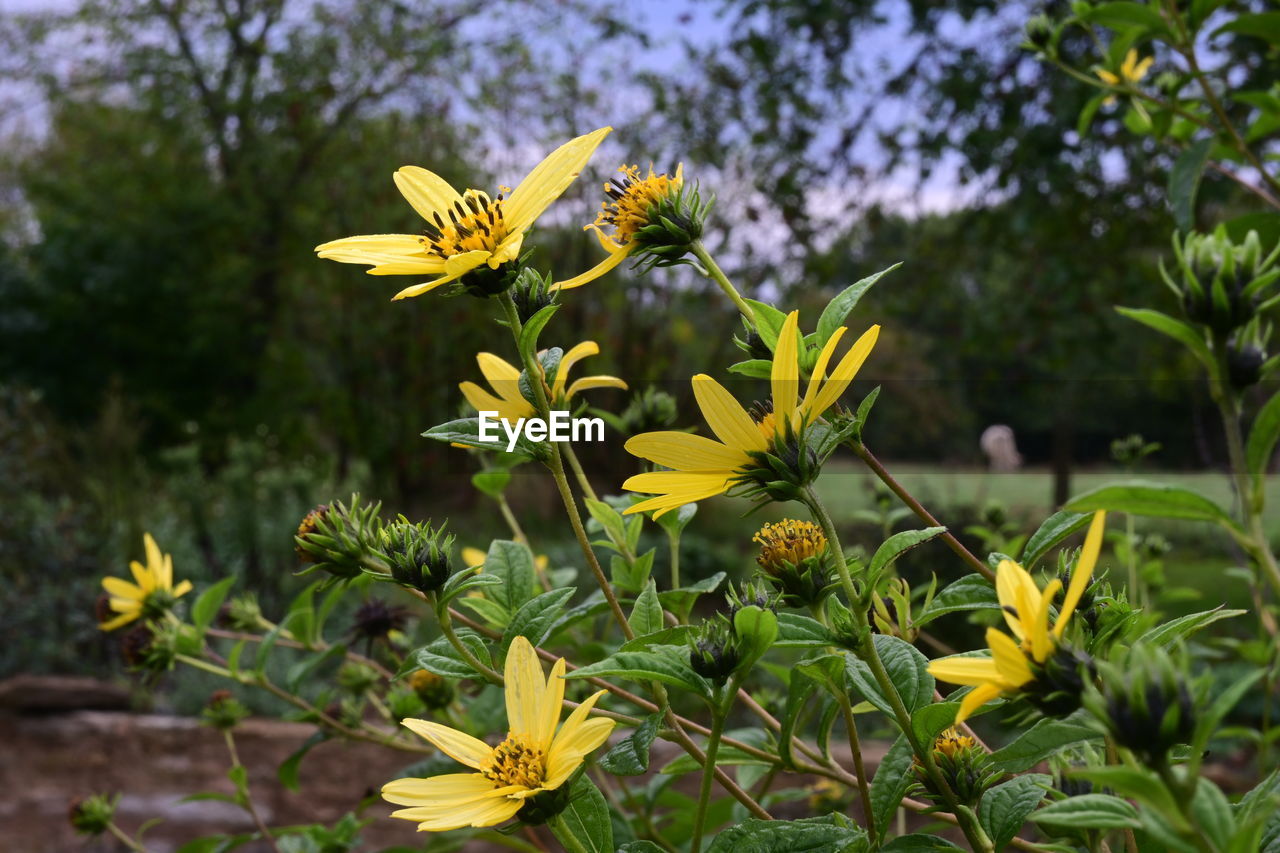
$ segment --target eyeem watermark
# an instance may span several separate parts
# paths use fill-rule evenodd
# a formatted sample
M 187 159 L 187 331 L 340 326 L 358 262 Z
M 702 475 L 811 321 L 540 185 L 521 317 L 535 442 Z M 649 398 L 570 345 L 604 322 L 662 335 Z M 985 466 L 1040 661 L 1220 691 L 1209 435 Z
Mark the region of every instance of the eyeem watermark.
M 574 418 L 567 411 L 553 410 L 548 419 L 536 417 L 516 419 L 514 426 L 510 420 L 500 417 L 498 411 L 479 411 L 478 436 L 482 441 L 501 441 L 498 431 L 499 425 L 507 437 L 506 452 L 513 452 L 521 435 L 531 442 L 604 441 L 604 421 L 600 418 Z

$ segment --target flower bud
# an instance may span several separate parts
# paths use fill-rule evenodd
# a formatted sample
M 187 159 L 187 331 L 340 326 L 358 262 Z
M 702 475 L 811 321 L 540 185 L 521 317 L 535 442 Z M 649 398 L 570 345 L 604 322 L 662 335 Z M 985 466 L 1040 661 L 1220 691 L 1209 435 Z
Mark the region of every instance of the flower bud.
M 690 666 L 700 675 L 720 685 L 724 684 L 740 663 L 740 656 L 731 625 L 721 614 L 705 621 L 691 637 Z
M 359 662 L 349 661 L 340 668 L 337 675 L 338 685 L 354 696 L 361 696 L 373 689 L 380 683 L 381 677 L 377 671 L 368 665 Z
M 439 675 L 420 668 L 409 677 L 409 684 L 411 688 L 428 710 L 438 710 L 446 707 L 454 700 L 455 692 L 450 681 Z
M 728 607 L 727 617 L 731 624 L 737 612 L 744 608 L 753 606 L 765 610 L 776 611 L 776 598 L 762 585 L 749 582 L 736 589 L 732 583 L 728 586 L 725 596 Z
M 1110 663 L 1100 663 L 1101 689 L 1094 688 L 1086 695 L 1085 704 L 1107 729 L 1116 743 L 1130 750 L 1149 764 L 1158 764 L 1173 747 L 1190 741 L 1196 726 L 1196 708 L 1191 689 L 1175 659 L 1158 646 L 1139 643 Z
M 969 806 L 976 806 L 987 789 L 997 781 L 1001 774 L 990 767 L 988 755 L 972 736 L 961 734 L 956 728 L 948 728 L 935 739 L 932 748 L 934 762 L 959 804 Z M 941 805 L 945 803 L 944 794 L 938 788 L 919 760 L 914 758 L 912 767 L 917 783 L 929 799 Z
M 119 794 L 114 797 L 103 794 L 98 794 L 73 801 L 70 806 L 68 816 L 70 823 L 78 834 L 96 836 L 106 833 L 113 820 L 116 807 L 119 800 Z
M 1219 335 L 1225 336 L 1253 320 L 1265 293 L 1280 276 L 1280 270 L 1274 267 L 1279 252 L 1273 251 L 1264 259 L 1257 231 L 1250 231 L 1242 242 L 1233 241 L 1224 227 L 1220 227 L 1211 235 L 1191 233 L 1183 240 L 1174 239 L 1173 246 L 1183 281 L 1176 283 L 1162 267 L 1164 278 L 1179 296 L 1184 314 L 1192 322 L 1207 326 Z
M 820 602 L 826 595 L 832 582 L 831 573 L 827 565 L 828 555 L 828 542 L 820 526 L 808 521 L 785 519 L 779 522 L 766 524 L 752 538 L 761 546 L 757 561 L 765 577 L 782 595 L 783 603 L 795 607 L 808 607 Z
M 555 302 L 558 292 L 551 289 L 552 281 L 550 276 L 544 277 L 532 268 L 524 268 L 518 274 L 511 289 L 511 295 L 517 310 L 517 314 L 522 324 L 526 323 L 543 308 Z
M 449 555 L 455 538 L 444 535 L 444 526 L 434 530 L 429 524 L 412 524 L 402 516 L 385 531 L 383 549 L 389 565 L 392 578 L 404 587 L 426 593 L 436 591 L 449 579 L 453 570 Z
M 410 612 L 404 607 L 390 604 L 382 599 L 371 598 L 359 606 L 353 618 L 351 633 L 355 638 L 369 641 L 384 640 L 394 631 L 403 630 Z
M 305 574 L 318 569 L 322 569 L 337 577 L 350 580 L 367 571 L 377 574 L 386 574 L 386 567 L 378 548 L 382 540 L 382 523 L 377 514 L 381 504 L 361 506 L 358 495 L 353 495 L 349 508 L 340 502 L 328 507 L 318 507 L 305 517 L 299 527 L 294 539 L 301 562 L 312 564 L 298 573 Z
M 623 432 L 629 435 L 664 429 L 675 423 L 678 414 L 675 399 L 668 393 L 648 386 L 642 391 L 634 395 L 619 417 Z
M 222 689 L 212 693 L 201 713 L 202 722 L 216 729 L 225 731 L 233 728 L 250 713 L 247 707 L 237 700 L 229 690 Z
M 226 604 L 220 615 L 220 621 L 227 627 L 235 630 L 248 631 L 253 631 L 263 627 L 263 619 L 260 607 L 254 594 L 249 591 L 233 598 Z

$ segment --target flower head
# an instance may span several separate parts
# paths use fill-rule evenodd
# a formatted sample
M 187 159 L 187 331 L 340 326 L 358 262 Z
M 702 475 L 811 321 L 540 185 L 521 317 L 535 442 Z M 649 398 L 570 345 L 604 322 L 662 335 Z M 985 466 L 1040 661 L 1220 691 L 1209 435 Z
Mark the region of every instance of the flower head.
M 748 413 L 724 387 L 705 373 L 692 377 L 693 392 L 706 421 L 719 441 L 679 431 L 656 431 L 635 436 L 624 444 L 629 453 L 674 470 L 645 473 L 631 477 L 622 485 L 625 490 L 658 494 L 627 509 L 627 513 L 655 510 L 655 518 L 682 505 L 722 494 L 758 467 L 758 455 L 771 453 L 820 417 L 838 401 L 873 348 L 880 328 L 874 325 L 860 337 L 827 376 L 827 367 L 846 328 L 836 328 L 817 358 L 806 391 L 800 397 L 798 312 L 790 313 L 781 328 L 771 370 L 771 400 Z
M 100 630 L 110 631 L 143 617 L 155 617 L 168 610 L 176 599 L 192 589 L 191 581 L 184 580 L 175 587 L 173 583 L 172 560 L 170 555 L 162 554 L 152 536 L 147 532 L 143 537 L 147 561 L 145 566 L 137 561 L 131 561 L 130 567 L 134 583 L 115 577 L 104 578 L 101 583 L 109 596 L 108 609 L 117 615 L 100 623 Z
M 401 290 L 393 299 L 402 299 L 426 293 L 482 267 L 494 270 L 519 257 L 525 232 L 544 211 L 574 181 L 597 146 L 612 129 L 606 127 L 567 142 L 549 155 L 506 197 L 501 193 L 496 198 L 481 190 L 469 189 L 460 194 L 438 175 L 417 166 L 404 166 L 393 175 L 397 187 L 426 224 L 423 234 L 381 234 L 354 236 L 324 243 L 314 249 L 320 257 L 346 263 L 368 264 L 368 274 L 434 276 L 431 280 Z
M 752 539 L 761 546 L 757 561 L 768 581 L 783 594 L 783 602 L 795 606 L 807 606 L 821 600 L 830 581 L 830 574 L 824 563 L 828 549 L 828 542 L 820 526 L 808 521 L 785 519 L 778 522 L 765 524 Z
M 932 747 L 934 762 L 956 799 L 962 804 L 973 805 L 980 801 L 984 792 L 999 778 L 1000 774 L 990 768 L 987 754 L 973 737 L 961 733 L 951 726 L 935 738 Z M 920 762 L 914 758 L 912 768 L 915 778 L 927 798 L 936 802 L 944 802 L 944 797 Z
M 494 393 L 490 393 L 473 382 L 462 382 L 459 387 L 467 401 L 479 411 L 497 411 L 500 418 L 513 422 L 538 414 L 534 403 L 526 397 L 522 384 L 522 371 L 494 354 L 483 352 L 476 356 L 481 371 Z M 593 341 L 583 341 L 564 353 L 557 347 L 538 354 L 545 368 L 555 371 L 552 381 L 547 389 L 549 402 L 553 409 L 567 409 L 573 397 L 582 391 L 598 388 L 610 388 L 627 389 L 626 383 L 617 377 L 602 375 L 582 377 L 569 384 L 568 375 L 573 366 L 584 358 L 598 354 L 600 347 Z
M 517 636 L 509 649 L 505 667 L 505 693 L 509 733 L 496 748 L 462 732 L 431 721 L 407 718 L 402 723 L 446 754 L 476 772 L 446 774 L 425 779 L 405 778 L 390 782 L 381 789 L 385 800 L 404 807 L 391 816 L 417 822 L 420 831 L 443 831 L 468 826 L 494 826 L 511 818 L 535 795 L 561 788 L 588 755 L 605 741 L 615 725 L 612 720 L 587 716 L 604 691 L 599 691 L 582 702 L 557 729 L 564 692 L 565 660 L 557 660 L 545 682 L 535 649 L 524 636 Z
M 1105 83 L 1111 86 L 1135 85 L 1145 77 L 1154 61 L 1154 57 L 1150 56 L 1140 60 L 1137 49 L 1129 49 L 1117 73 L 1104 69 L 1095 70 L 1096 75 Z M 1116 98 L 1113 94 L 1103 102 L 1109 105 L 1115 102 Z
M 627 257 L 644 249 L 655 249 L 659 255 L 682 256 L 690 243 L 700 235 L 705 212 L 695 192 L 693 198 L 685 200 L 682 166 L 678 166 L 674 175 L 655 173 L 651 165 L 647 175 L 643 177 L 637 165 L 624 165 L 619 168 L 621 175 L 603 186 L 609 201 L 604 202 L 594 222 L 583 229 L 593 230 L 607 254 L 606 259 L 588 271 L 556 285 L 559 289 L 576 288 L 599 278 L 623 262 Z
M 1063 583 L 1055 578 L 1041 591 L 1027 571 L 1011 560 L 1001 561 L 997 568 L 996 589 L 1005 620 L 1015 638 L 994 628 L 987 629 L 986 638 L 992 654 L 991 658 L 957 657 L 931 662 L 929 672 L 942 681 L 974 687 L 962 700 L 956 719 L 958 725 L 982 705 L 1002 694 L 1019 693 L 1044 676 L 1076 607 L 1090 582 L 1101 548 L 1105 518 L 1104 511 L 1097 511 L 1094 516 L 1056 620 L 1050 625 L 1050 608 Z

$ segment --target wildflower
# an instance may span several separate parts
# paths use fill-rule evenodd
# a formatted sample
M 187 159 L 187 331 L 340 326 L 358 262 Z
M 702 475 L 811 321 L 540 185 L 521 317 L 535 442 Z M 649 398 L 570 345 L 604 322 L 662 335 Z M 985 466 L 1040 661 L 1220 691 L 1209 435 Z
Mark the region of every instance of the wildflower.
M 1137 49 L 1129 49 L 1120 67 L 1118 74 L 1105 69 L 1098 69 L 1094 72 L 1103 82 L 1110 86 L 1135 85 L 1145 77 L 1154 61 L 1154 57 L 1148 57 L 1139 61 Z M 1103 102 L 1108 106 L 1116 102 L 1116 95 L 1111 95 Z
M 295 534 L 295 538 L 304 540 L 313 533 L 321 532 L 321 524 L 330 509 L 328 505 L 321 504 L 309 511 L 299 524 Z M 300 562 L 305 563 L 317 562 L 316 556 L 311 553 L 300 544 L 295 544 L 295 552 Z
M 692 379 L 695 397 L 706 421 L 719 441 L 679 431 L 658 431 L 635 436 L 624 444 L 629 453 L 674 470 L 644 473 L 631 477 L 623 485 L 623 489 L 660 495 L 630 506 L 625 513 L 655 510 L 655 518 L 682 505 L 725 493 L 734 485 L 752 480 L 754 470 L 765 480 L 777 479 L 779 475 L 763 466 L 771 465 L 768 455 L 776 451 L 793 467 L 797 466 L 795 437 L 836 403 L 874 347 L 880 326 L 871 326 L 827 375 L 827 366 L 846 328 L 840 327 L 831 336 L 817 358 L 804 398 L 799 396 L 799 347 L 798 312 L 791 312 L 782 326 L 771 370 L 772 400 L 747 412 L 722 385 L 703 373 Z
M 972 736 L 961 734 L 956 728 L 952 727 L 943 731 L 934 741 L 932 748 L 934 762 L 949 787 L 961 804 L 975 806 L 981 799 L 983 794 L 999 777 L 999 772 L 990 769 L 987 754 Z M 935 787 L 934 783 L 917 758 L 913 760 L 912 768 L 918 783 L 931 800 L 942 800 L 944 794 Z
M 143 536 L 147 562 L 146 567 L 134 560 L 129 564 L 135 583 L 113 577 L 102 579 L 102 586 L 110 596 L 108 603 L 110 611 L 118 615 L 98 624 L 101 630 L 110 631 L 143 617 L 155 618 L 168 611 L 177 599 L 192 589 L 191 581 L 185 580 L 174 587 L 171 556 L 161 552 L 151 535 L 147 533 Z
M 1049 628 L 1049 610 L 1062 585 L 1060 579 L 1051 580 L 1042 593 L 1028 572 L 1011 560 L 1002 560 L 997 568 L 996 590 L 1006 621 L 1017 640 L 994 628 L 987 629 L 986 637 L 992 653 L 992 658 L 957 657 L 931 662 L 929 672 L 942 681 L 974 687 L 962 700 L 956 719 L 958 725 L 982 705 L 1002 694 L 1022 693 L 1031 696 L 1032 684 L 1051 690 L 1043 698 L 1051 701 L 1061 697 L 1054 695 L 1061 679 L 1070 675 L 1073 661 L 1054 661 L 1060 641 L 1074 611 L 1090 582 L 1102 543 L 1105 513 L 1099 510 L 1095 514 L 1056 621 Z
M 355 236 L 324 243 L 314 249 L 320 257 L 346 263 L 368 264 L 371 275 L 404 275 L 437 276 L 431 280 L 401 290 L 393 299 L 403 299 L 423 294 L 485 267 L 494 271 L 519 257 L 525 232 L 555 199 L 568 188 L 611 128 L 605 127 L 565 143 L 544 159 L 506 198 L 500 193 L 495 199 L 482 190 L 468 189 L 460 194 L 435 173 L 413 165 L 400 168 L 393 177 L 397 187 L 426 223 L 423 234 L 382 234 Z
M 513 423 L 522 418 L 537 416 L 537 411 L 533 402 L 525 396 L 522 372 L 498 356 L 485 352 L 477 354 L 477 362 L 486 380 L 497 396 L 472 382 L 463 382 L 459 386 L 465 398 L 479 411 L 497 411 L 499 417 Z M 627 388 L 626 382 L 616 377 L 604 375 L 582 377 L 568 385 L 568 373 L 578 361 L 599 353 L 599 346 L 593 341 L 583 341 L 564 353 L 557 347 L 538 354 L 546 370 L 554 366 L 554 378 L 548 390 L 548 400 L 553 409 L 567 409 L 572 399 L 582 391 L 598 388 Z
M 831 581 L 830 574 L 824 562 L 828 549 L 828 542 L 820 526 L 808 521 L 785 519 L 779 522 L 765 524 L 752 538 L 761 546 L 757 561 L 765 576 L 783 595 L 783 601 L 794 606 L 807 606 L 821 600 L 824 591 Z
M 557 729 L 564 692 L 565 660 L 556 661 L 546 682 L 534 648 L 524 636 L 517 636 L 509 649 L 505 667 L 505 694 L 509 733 L 496 748 L 462 732 L 431 721 L 407 718 L 402 724 L 475 772 L 446 774 L 423 779 L 405 778 L 390 782 L 381 789 L 385 800 L 404 807 L 391 816 L 417 822 L 419 831 L 443 831 L 468 826 L 494 826 L 514 817 L 532 797 L 559 789 L 581 765 L 586 755 L 601 745 L 613 729 L 614 721 L 602 718 L 588 719 L 588 714 L 604 691 L 599 691 L 582 702 Z
M 657 262 L 677 259 L 685 254 L 689 245 L 701 235 L 706 210 L 695 190 L 687 199 L 684 192 L 682 166 L 678 166 L 674 175 L 654 172 L 651 165 L 647 176 L 642 176 L 639 167 L 625 165 L 619 168 L 622 177 L 613 179 L 603 187 L 610 200 L 604 203 L 594 222 L 583 229 L 593 230 L 607 254 L 606 259 L 588 271 L 556 285 L 560 289 L 576 288 L 599 278 L 623 262 L 627 257 L 645 250 L 652 252 Z M 606 233 L 605 228 L 612 228 L 612 234 Z
M 341 502 L 315 509 L 304 518 L 294 538 L 297 551 L 303 562 L 311 564 L 298 573 L 303 575 L 320 568 L 335 576 L 350 580 L 366 571 L 385 576 L 389 570 L 380 552 L 384 539 L 384 525 L 379 517 L 380 503 L 360 505 L 359 495 L 353 495 L 349 507 Z

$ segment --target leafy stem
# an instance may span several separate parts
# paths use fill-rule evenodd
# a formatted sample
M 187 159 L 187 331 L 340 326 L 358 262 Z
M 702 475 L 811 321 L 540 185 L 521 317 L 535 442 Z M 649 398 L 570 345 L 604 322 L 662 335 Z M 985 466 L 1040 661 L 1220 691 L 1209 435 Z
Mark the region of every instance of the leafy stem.
M 711 255 L 701 240 L 695 240 L 690 246 L 691 251 L 698 259 L 706 276 L 714 281 L 735 305 L 743 316 L 755 327 L 755 320 L 754 312 Z
M 732 678 L 726 687 L 717 692 L 712 703 L 712 722 L 705 752 L 704 767 L 694 819 L 691 847 L 691 853 L 700 853 L 707 810 L 710 797 L 711 782 L 714 777 L 715 763 L 729 710 L 738 687 L 738 679 Z

